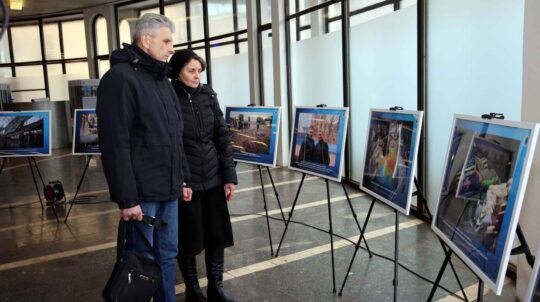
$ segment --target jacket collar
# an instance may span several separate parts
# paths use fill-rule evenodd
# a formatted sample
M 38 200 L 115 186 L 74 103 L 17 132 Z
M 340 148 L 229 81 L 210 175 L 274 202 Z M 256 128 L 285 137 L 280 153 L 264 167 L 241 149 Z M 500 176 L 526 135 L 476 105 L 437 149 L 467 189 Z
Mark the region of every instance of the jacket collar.
M 157 60 L 145 52 L 137 46 L 125 43 L 123 43 L 123 49 L 115 50 L 111 55 L 111 65 L 113 65 L 124 62 L 134 66 L 135 69 L 140 68 L 145 70 L 152 75 L 157 79 L 161 79 L 165 77 L 171 69 L 171 67 L 168 63 Z

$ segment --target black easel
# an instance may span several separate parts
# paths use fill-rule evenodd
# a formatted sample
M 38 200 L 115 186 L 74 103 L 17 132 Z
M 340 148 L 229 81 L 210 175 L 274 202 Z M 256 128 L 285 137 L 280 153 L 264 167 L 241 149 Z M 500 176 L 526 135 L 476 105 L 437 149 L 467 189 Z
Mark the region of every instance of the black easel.
M 38 184 L 35 176 L 34 169 L 32 165 L 33 163 L 35 166 L 35 168 L 41 181 L 43 187 L 44 189 L 45 185 L 43 178 L 39 169 L 36 161 L 34 157 L 27 157 L 28 162 L 28 166 L 31 172 L 33 179 L 34 184 L 40 203 L 42 210 L 44 210 L 44 207 L 40 192 L 39 191 Z M 58 217 L 54 208 L 53 206 L 53 209 L 54 213 L 58 220 Z
M 272 239 L 270 226 L 269 219 L 268 210 L 265 193 L 265 186 L 263 180 L 262 172 L 261 167 L 260 165 L 257 165 L 259 173 L 262 192 L 263 197 L 264 207 L 268 232 L 271 252 L 271 256 L 274 256 Z M 285 223 L 285 218 L 277 190 L 271 174 L 270 170 L 267 166 L 266 169 L 271 182 L 274 192 L 282 217 L 283 222 Z
M 80 180 L 76 189 L 76 191 L 71 201 L 69 201 L 70 205 L 69 209 L 64 220 L 64 223 L 68 222 L 67 221 L 73 206 L 76 202 L 76 198 L 77 196 L 85 176 L 90 162 L 92 158 L 92 155 L 88 155 L 87 161 L 81 177 Z
M 525 254 L 528 264 L 533 268 L 535 257 L 531 253 L 528 245 L 524 235 L 518 222 L 516 233 L 520 241 L 521 245 L 511 250 L 511 255 Z M 450 264 L 450 259 L 453 252 L 450 248 L 438 274 L 427 301 L 432 301 L 433 297 L 444 272 L 449 262 Z M 484 282 L 475 274 L 479 281 L 477 297 L 477 301 L 482 302 L 484 294 Z M 494 113 L 492 112 L 488 114 L 483 114 L 480 116 L 484 119 L 504 119 L 504 114 L 500 113 Z M 461 214 L 456 224 L 457 226 L 469 204 L 468 201 Z M 474 271 L 470 270 L 472 271 L 474 275 Z
M 8 159 L 4 157 L 2 163 L 2 165 L 0 167 L 0 176 L 2 172 L 4 167 L 7 160 Z
M 393 281 L 394 293 L 394 301 L 397 301 L 399 259 L 399 255 L 398 251 L 399 247 L 399 212 L 395 209 L 393 209 L 395 214 L 395 232 L 394 261 L 394 277 Z M 431 222 L 432 217 L 428 207 L 427 202 L 421 189 L 420 188 L 416 178 L 414 178 L 414 183 L 417 190 L 411 196 L 418 196 L 418 201 L 421 202 L 428 215 Z M 356 248 L 350 263 L 343 282 L 338 296 L 341 296 L 349 274 L 356 256 L 359 247 L 360 241 L 357 242 Z M 364 226 L 363 231 L 365 231 L 368 222 L 375 202 L 377 199 L 373 197 L 367 216 Z M 468 301 L 464 291 L 463 287 L 455 269 L 452 263 L 450 262 L 453 271 L 457 281 L 464 296 L 467 302 Z M 394 111 L 403 110 L 403 107 L 399 106 L 394 106 L 388 109 Z M 447 249 L 443 241 L 439 239 L 446 256 L 447 253 Z M 363 237 L 363 233 L 361 233 L 361 238 Z
M 329 221 L 329 229 L 331 248 L 332 269 L 333 289 L 334 294 L 336 292 L 335 275 L 334 251 L 333 240 L 333 231 L 331 209 L 330 193 L 329 184 L 329 180 L 325 179 L 326 186 L 328 211 Z M 280 249 L 282 244 L 294 211 L 306 174 L 307 173 L 302 173 L 302 178 L 293 203 L 291 210 L 289 213 L 281 239 L 276 252 L 276 257 L 278 257 Z M 364 222 L 364 228 L 361 228 L 349 197 L 344 185 L 341 182 L 341 184 L 346 196 L 346 198 L 351 209 L 356 223 L 361 233 L 357 246 L 355 254 L 357 250 L 361 240 L 363 239 L 366 245 L 366 246 L 371 258 L 372 255 L 366 240 L 363 236 L 366 224 Z M 372 206 L 371 205 L 370 211 L 368 215 L 370 214 Z

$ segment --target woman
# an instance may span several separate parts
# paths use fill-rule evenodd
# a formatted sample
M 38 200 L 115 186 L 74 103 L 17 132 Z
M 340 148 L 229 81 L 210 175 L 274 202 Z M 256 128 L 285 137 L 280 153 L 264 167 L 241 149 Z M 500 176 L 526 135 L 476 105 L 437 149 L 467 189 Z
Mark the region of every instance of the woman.
M 233 245 L 232 227 L 226 203 L 233 198 L 237 179 L 228 132 L 215 92 L 209 87 L 200 83 L 200 77 L 206 66 L 205 61 L 191 50 L 185 49 L 176 52 L 169 60 L 173 70 L 168 74 L 179 99 L 184 121 L 184 147 L 191 172 L 191 177 L 187 186 L 193 190 L 192 201 L 179 203 L 179 254 L 177 258 L 186 286 L 186 301 L 207 301 L 199 287 L 195 256 L 204 249 L 208 284 L 207 293 L 208 301 L 235 301 L 223 291 L 223 276 L 224 248 Z

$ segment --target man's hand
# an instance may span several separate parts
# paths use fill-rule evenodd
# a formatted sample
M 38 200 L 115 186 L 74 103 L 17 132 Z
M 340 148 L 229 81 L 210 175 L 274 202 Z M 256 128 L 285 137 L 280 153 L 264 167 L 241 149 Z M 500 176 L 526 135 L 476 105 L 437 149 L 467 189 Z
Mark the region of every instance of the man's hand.
M 183 187 L 183 201 L 188 202 L 190 202 L 192 198 L 192 189 L 188 187 Z
M 130 219 L 134 219 L 138 221 L 142 221 L 143 217 L 143 213 L 141 208 L 140 205 L 138 205 L 136 206 L 131 208 L 121 209 L 121 216 L 124 221 L 129 221 Z
M 226 199 L 228 202 L 232 200 L 234 196 L 234 193 L 236 189 L 236 186 L 232 183 L 228 183 L 224 185 L 225 195 Z

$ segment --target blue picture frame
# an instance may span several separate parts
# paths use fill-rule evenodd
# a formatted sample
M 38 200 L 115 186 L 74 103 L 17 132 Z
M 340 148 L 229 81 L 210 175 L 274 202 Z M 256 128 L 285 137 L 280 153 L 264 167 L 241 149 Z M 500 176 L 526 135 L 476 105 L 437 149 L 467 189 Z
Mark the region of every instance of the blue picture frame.
M 97 115 L 95 109 L 76 109 L 74 112 L 74 121 L 73 138 L 72 155 L 101 155 L 98 138 L 98 124 Z
M 294 114 L 294 119 L 291 136 L 289 169 L 295 170 L 313 175 L 340 182 L 341 180 L 344 159 L 343 156 L 347 132 L 349 108 L 345 107 L 295 107 Z
M 539 125 L 534 123 L 515 122 L 495 119 L 489 120 L 463 115 L 455 115 L 445 166 L 443 170 L 440 193 L 434 218 L 432 224 L 432 229 L 498 296 L 501 292 L 519 217 L 520 211 L 538 135 Z M 478 170 L 479 177 L 478 181 L 470 181 L 466 186 L 477 185 L 479 189 L 463 189 L 464 181 L 473 168 Z M 510 161 L 499 159 L 505 154 L 512 157 Z M 508 176 L 498 175 L 501 171 L 508 171 Z M 505 167 L 496 167 L 501 164 Z
M 404 214 L 409 215 L 416 168 L 416 162 L 424 112 L 403 110 L 395 111 L 383 109 L 370 109 L 363 174 L 360 186 L 362 190 Z
M 233 157 L 235 161 L 271 167 L 275 168 L 280 125 L 281 107 L 249 106 L 225 106 L 225 121 L 229 129 L 229 133 L 233 150 Z
M 22 157 L 51 156 L 51 110 L 47 111 L 20 111 L 14 112 L 4 111 L 0 112 L 0 157 Z

